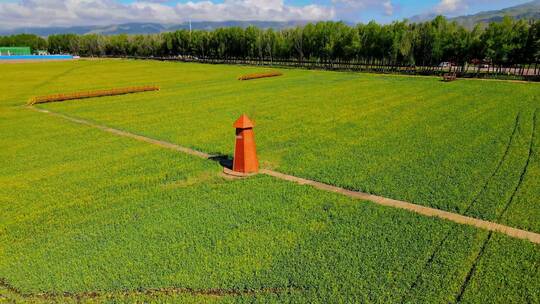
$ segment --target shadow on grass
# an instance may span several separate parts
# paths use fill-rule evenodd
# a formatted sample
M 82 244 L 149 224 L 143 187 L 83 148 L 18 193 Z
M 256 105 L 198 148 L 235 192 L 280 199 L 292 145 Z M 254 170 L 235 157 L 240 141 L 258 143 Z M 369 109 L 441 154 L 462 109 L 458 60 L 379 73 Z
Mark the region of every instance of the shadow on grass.
M 217 162 L 223 167 L 227 168 L 232 170 L 233 163 L 233 159 L 231 156 L 227 155 L 217 155 L 209 157 L 209 160 Z

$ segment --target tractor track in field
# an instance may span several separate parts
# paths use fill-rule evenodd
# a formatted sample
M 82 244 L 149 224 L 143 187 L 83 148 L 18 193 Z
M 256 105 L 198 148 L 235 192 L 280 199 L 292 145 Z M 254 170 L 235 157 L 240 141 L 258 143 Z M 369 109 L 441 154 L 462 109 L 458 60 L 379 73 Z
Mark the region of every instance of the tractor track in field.
M 407 298 L 412 290 L 415 289 L 420 281 L 421 276 L 433 261 L 440 250 L 441 249 L 448 238 L 450 236 L 451 228 L 450 229 L 446 234 L 441 241 L 434 250 L 424 265 L 421 271 L 419 272 L 414 281 L 408 289 L 407 293 L 403 296 L 400 302 L 401 303 L 405 303 L 406 298 Z
M 540 245 L 540 234 L 500 224 L 434 208 L 423 206 L 366 193 L 346 189 L 312 180 L 294 176 L 267 169 L 261 169 L 259 173 L 283 180 L 303 185 L 308 185 L 320 190 L 331 192 L 347 196 L 354 199 L 358 199 L 372 202 L 381 205 L 394 208 L 407 210 L 419 214 L 430 217 L 436 217 L 457 223 L 476 227 L 482 229 L 502 233 L 514 238 L 524 239 Z M 201 158 L 214 161 L 222 161 L 220 157 L 168 142 L 109 127 L 83 119 L 77 118 L 43 109 L 31 106 L 27 107 L 35 111 L 64 119 L 75 123 L 84 125 L 104 131 L 116 135 L 133 139 Z
M 502 219 L 504 215 L 514 200 L 516 195 L 521 187 L 529 167 L 530 161 L 532 157 L 533 151 L 533 146 L 536 135 L 537 114 L 540 109 L 536 109 L 533 115 L 533 124 L 530 139 L 528 156 L 519 178 L 519 180 L 510 197 L 502 210 L 497 217 L 498 221 Z M 494 231 L 490 231 L 483 243 L 482 246 L 474 260 L 473 264 L 470 269 L 464 281 L 456 298 L 456 303 L 460 303 L 467 288 L 471 280 L 477 269 L 478 264 L 482 257 L 490 240 L 491 240 Z
M 463 213 L 463 214 L 467 214 L 468 212 L 474 205 L 482 195 L 486 191 L 488 187 L 490 182 L 498 172 L 504 163 L 509 154 L 510 148 L 514 140 L 517 131 L 521 116 L 521 111 L 516 116 L 514 124 L 513 130 L 510 136 L 503 155 L 496 166 L 494 171 L 490 175 L 481 189 L 474 197 Z M 410 286 L 409 291 L 413 290 L 418 284 L 423 273 L 431 264 L 443 246 L 446 241 L 452 233 L 452 229 L 449 229 L 445 236 L 444 236 L 422 268 L 422 271 L 420 271 L 412 285 Z M 401 302 L 402 304 L 408 294 L 406 294 Z M 489 237 L 491 237 L 491 231 Z
M 83 68 L 85 66 L 76 65 L 72 67 L 71 67 L 56 74 L 42 81 L 33 87 L 33 90 L 43 87 L 48 84 L 52 82 L 61 78 L 62 77 L 67 75 L 76 70 Z
M 455 303 L 461 303 L 465 291 L 469 284 L 471 279 L 476 271 L 478 263 L 483 255 L 488 244 L 491 239 L 493 232 L 490 231 L 488 235 L 484 241 L 474 260 L 474 261 L 467 274 L 464 281 L 460 287 L 459 291 L 455 299 Z
M 243 296 L 252 296 L 262 294 L 283 294 L 295 292 L 302 292 L 306 290 L 298 287 L 266 287 L 250 289 L 231 289 L 215 288 L 201 289 L 181 287 L 151 288 L 141 288 L 130 290 L 108 291 L 65 292 L 43 292 L 27 293 L 23 292 L 9 283 L 4 279 L 0 277 L 0 286 L 12 293 L 24 298 L 36 298 L 46 300 L 71 299 L 78 301 L 103 297 L 128 296 L 139 295 L 156 296 L 179 295 L 183 294 L 197 296 L 225 297 L 228 296 L 236 297 Z
M 57 80 L 62 77 L 67 75 L 72 72 L 79 69 L 83 68 L 83 66 L 76 65 L 76 66 L 71 67 L 66 69 L 43 80 L 38 83 L 31 88 L 32 91 L 39 89 L 56 80 Z M 21 96 L 25 96 L 27 95 L 23 92 L 23 93 L 19 94 L 14 98 L 18 99 L 22 99 L 23 97 Z M 25 105 L 16 105 L 15 108 L 20 108 L 25 107 Z M 14 61 L 13 64 L 17 64 Z M 37 62 L 31 62 L 34 63 L 39 63 Z M 5 63 L 0 63 L 0 64 L 4 64 Z
M 463 213 L 463 214 L 467 214 L 470 210 L 475 204 L 481 196 L 488 188 L 490 182 L 498 172 L 504 163 L 507 157 L 516 134 L 522 113 L 518 113 L 515 120 L 514 127 L 508 142 L 504 153 L 502 157 L 496 167 L 496 168 L 489 177 L 482 188 L 467 207 Z
M 539 109 L 536 109 L 533 116 L 533 122 L 531 137 L 529 147 L 528 156 L 524 167 L 520 175 L 519 181 L 513 193 L 511 198 L 504 207 L 496 220 L 501 220 L 504 215 L 511 205 L 514 200 L 514 197 L 518 191 L 523 182 L 529 167 L 530 161 L 532 157 L 533 153 L 534 140 L 535 140 L 537 131 L 536 127 L 537 121 L 537 116 Z

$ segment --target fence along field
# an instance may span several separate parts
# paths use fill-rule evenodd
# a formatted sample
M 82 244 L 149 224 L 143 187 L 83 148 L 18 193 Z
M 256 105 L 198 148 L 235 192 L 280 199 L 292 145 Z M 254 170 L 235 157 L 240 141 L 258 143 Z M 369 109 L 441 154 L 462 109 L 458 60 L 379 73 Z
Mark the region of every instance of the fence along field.
M 42 291 L 71 292 L 77 297 L 82 291 L 108 290 L 112 293 L 156 287 L 184 286 L 195 289 L 249 289 L 294 287 L 295 293 L 222 298 L 231 301 L 316 301 L 322 297 L 346 301 L 381 302 L 452 302 L 463 290 L 462 302 L 484 302 L 495 299 L 505 302 L 533 302 L 537 300 L 538 275 L 534 269 L 539 256 L 539 246 L 495 235 L 480 254 L 487 233 L 474 229 L 367 204 L 359 204 L 344 198 L 264 177 L 236 182 L 226 182 L 219 179 L 220 168 L 216 165 L 115 137 L 20 108 L 8 108 L 9 120 L 5 122 L 7 149 L 0 151 L 4 156 L 21 155 L 0 172 L 10 177 L 10 187 L 1 187 L 2 197 L 16 203 L 17 209 L 0 205 L 4 235 L 0 235 L 0 242 L 7 250 L 0 253 L 0 275 L 30 298 Z M 427 119 L 425 110 L 414 115 L 395 97 L 404 96 L 417 107 L 430 103 L 429 110 L 449 111 L 457 117 L 458 123 L 429 132 L 451 130 L 463 137 L 463 119 L 454 109 L 464 107 L 467 100 L 436 80 L 354 75 L 323 72 L 287 71 L 287 77 L 258 82 L 237 82 L 235 75 L 254 71 L 249 68 L 196 65 L 179 65 L 135 61 L 129 62 L 82 62 L 79 68 L 69 72 L 70 64 L 48 64 L 33 71 L 35 78 L 27 79 L 24 86 L 10 83 L 4 84 L 8 103 L 21 103 L 30 79 L 38 86 L 43 78 L 56 79 L 38 90 L 45 93 L 103 69 L 114 71 L 105 79 L 93 79 L 72 89 L 79 90 L 115 83 L 119 86 L 141 79 L 120 78 L 115 74 L 140 75 L 137 71 L 152 71 L 144 77 L 160 79 L 160 85 L 167 88 L 158 101 L 142 95 L 132 95 L 86 103 L 59 103 L 40 106 L 77 116 L 83 116 L 164 139 L 172 132 L 177 142 L 205 146 L 204 151 L 225 151 L 232 142 L 229 108 L 247 109 L 257 105 L 257 139 L 265 159 L 277 162 L 275 144 L 287 150 L 286 155 L 296 154 L 309 159 L 308 148 L 318 151 L 315 160 L 329 159 L 342 168 L 325 147 L 342 150 L 343 146 L 329 139 L 336 136 L 351 140 L 359 135 L 351 132 L 359 127 L 325 119 L 339 117 L 351 124 L 351 118 L 336 110 L 336 105 L 350 112 L 354 103 L 360 103 L 361 108 L 354 114 L 370 112 L 382 122 L 362 116 L 363 141 L 375 139 L 368 136 L 371 129 L 389 136 L 384 126 L 399 117 L 391 131 L 401 137 L 400 146 L 411 142 L 409 119 L 419 124 L 419 116 Z M 496 91 L 484 97 L 485 88 L 472 97 L 482 99 L 465 108 L 471 122 L 480 121 L 470 127 L 488 134 L 488 142 L 500 135 L 489 127 L 498 116 L 488 116 L 489 111 L 503 112 L 509 109 L 496 96 L 514 93 L 522 114 L 494 126 L 505 131 L 518 152 L 529 143 L 533 121 L 528 102 L 535 103 L 537 96 L 531 87 L 516 94 L 516 84 L 481 83 L 476 86 L 464 81 L 456 84 L 468 95 L 482 85 Z M 501 168 L 513 172 L 512 166 L 523 169 L 521 153 L 511 152 Z M 352 88 L 375 103 L 346 100 Z M 488 186 L 483 197 L 497 189 L 512 190 L 494 183 Z M 524 181 L 534 190 L 535 177 L 525 175 Z M 288 129 L 266 128 L 274 120 Z M 284 134 L 292 144 L 286 146 L 276 134 Z M 472 265 L 478 265 L 468 282 L 464 284 Z M 43 172 L 64 177 L 60 179 L 43 177 Z M 494 143 L 504 152 L 507 141 Z M 514 186 L 519 182 L 510 177 L 504 182 Z M 453 147 L 450 133 L 444 144 Z M 517 120 L 517 136 L 510 136 Z M 306 162 L 301 164 L 309 170 L 315 169 Z M 418 105 L 411 96 L 413 92 L 419 98 Z M 47 142 L 38 139 L 54 134 Z M 519 191 L 525 201 L 530 194 Z M 276 96 L 288 96 L 282 103 Z M 421 132 L 417 137 L 430 141 Z M 111 296 L 97 293 L 98 299 Z M 322 140 L 306 145 L 322 135 Z M 331 96 L 344 102 L 333 103 Z M 388 112 L 376 111 L 382 105 Z M 435 96 L 447 97 L 430 102 Z M 310 94 L 315 86 L 322 90 Z M 335 131 L 344 127 L 345 134 Z M 502 283 L 501 277 L 512 277 Z
M 482 64 L 468 64 L 460 66 L 426 65 L 414 65 L 402 64 L 382 59 L 348 60 L 342 60 L 334 61 L 330 60 L 318 61 L 286 59 L 232 58 L 222 58 L 181 56 L 175 57 L 154 57 L 132 56 L 104 56 L 107 58 L 121 58 L 147 60 L 190 62 L 217 64 L 235 64 L 261 66 L 327 70 L 334 71 L 343 71 L 366 72 L 389 74 L 419 75 L 430 76 L 442 76 L 449 73 L 453 74 L 460 78 L 500 79 L 505 80 L 513 80 L 540 81 L 540 66 L 538 63 L 528 64 L 492 64 L 488 65 Z

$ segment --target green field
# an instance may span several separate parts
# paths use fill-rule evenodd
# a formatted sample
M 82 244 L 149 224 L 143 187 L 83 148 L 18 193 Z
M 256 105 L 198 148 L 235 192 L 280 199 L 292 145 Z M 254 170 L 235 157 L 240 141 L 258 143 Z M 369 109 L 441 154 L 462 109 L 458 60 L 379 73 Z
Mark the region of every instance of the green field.
M 243 111 L 255 120 L 257 145 L 262 166 L 335 185 L 469 215 L 540 233 L 540 135 L 540 84 L 463 80 L 445 84 L 436 78 L 389 76 L 282 69 L 285 76 L 241 82 L 236 77 L 265 69 L 249 67 L 112 60 L 0 65 L 0 127 L 2 139 L 0 178 L 0 277 L 4 282 L 0 297 L 15 301 L 66 301 L 129 302 L 140 301 L 177 302 L 371 302 L 384 303 L 457 302 L 540 303 L 540 247 L 527 241 L 348 198 L 264 176 L 232 181 L 222 177 L 219 164 L 115 135 L 22 107 L 29 97 L 42 94 L 149 84 L 160 85 L 162 91 L 48 104 L 38 107 L 231 158 L 234 140 L 233 122 Z M 62 297 L 61 293 L 100 293 Z M 147 293 L 162 288 L 176 291 Z M 35 295 L 47 291 L 47 297 Z

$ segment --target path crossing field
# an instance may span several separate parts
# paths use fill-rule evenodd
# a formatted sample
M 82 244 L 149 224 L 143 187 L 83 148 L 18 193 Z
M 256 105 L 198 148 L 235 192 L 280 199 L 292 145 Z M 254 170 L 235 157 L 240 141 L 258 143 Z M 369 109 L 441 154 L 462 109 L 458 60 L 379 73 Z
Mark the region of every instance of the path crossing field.
M 308 185 L 320 190 L 336 193 L 352 198 L 372 202 L 377 204 L 406 210 L 431 217 L 436 217 L 451 221 L 460 224 L 468 225 L 487 230 L 491 232 L 498 232 L 515 238 L 527 240 L 540 245 L 540 234 L 499 224 L 433 208 L 426 207 L 405 202 L 356 191 L 353 191 L 311 180 L 285 174 L 272 170 L 262 169 L 257 173 L 269 175 L 273 177 L 302 185 Z M 38 109 L 32 106 L 27 107 L 32 110 L 62 118 L 75 123 L 92 127 L 118 136 L 130 138 L 136 140 L 201 158 L 207 160 L 220 162 L 224 169 L 231 170 L 230 165 L 223 163 L 223 158 L 219 155 L 213 155 L 171 143 L 139 135 L 97 124 L 86 120 L 52 112 L 48 110 Z M 511 204 L 510 200 L 507 204 Z

